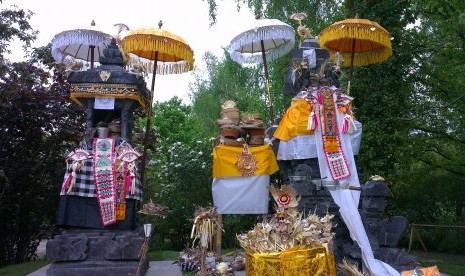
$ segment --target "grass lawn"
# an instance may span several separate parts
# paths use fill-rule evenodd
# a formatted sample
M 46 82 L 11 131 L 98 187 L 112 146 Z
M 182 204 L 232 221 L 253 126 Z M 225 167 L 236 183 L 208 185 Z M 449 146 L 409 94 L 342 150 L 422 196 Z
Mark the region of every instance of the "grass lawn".
M 444 253 L 427 252 L 417 251 L 412 251 L 410 254 L 416 257 L 422 267 L 427 267 L 437 265 L 440 272 L 450 275 L 455 276 L 465 275 L 465 255 L 456 255 Z M 0 268 L 0 275 L 5 276 L 9 276 L 26 275 L 35 271 L 50 263 L 45 259 L 38 260 Z M 179 256 L 179 251 L 149 251 L 150 261 L 177 260 Z M 228 250 L 223 250 L 224 255 L 234 254 L 234 250 L 230 249 Z
M 150 261 L 156 261 L 173 260 L 173 261 L 178 259 L 179 257 L 179 251 L 150 251 L 149 253 L 148 251 Z
M 26 262 L 21 264 L 11 265 L 0 269 L 0 275 L 5 276 L 11 276 L 26 275 L 35 271 L 51 263 L 46 259 L 41 259 L 34 261 Z M 178 259 L 179 255 L 179 251 L 149 251 L 150 261 L 176 260 Z
M 444 273 L 450 275 L 456 276 L 465 275 L 465 255 L 458 255 L 443 253 L 430 252 L 416 251 L 412 251 L 410 254 L 416 257 L 422 267 L 428 267 L 436 265 L 441 273 Z
M 37 260 L 23 263 L 14 265 L 7 266 L 2 268 L 0 268 L 0 275 L 5 276 L 11 276 L 26 275 L 35 271 L 39 269 L 44 266 L 48 265 L 49 261 L 45 259 L 40 259 L 42 260 Z

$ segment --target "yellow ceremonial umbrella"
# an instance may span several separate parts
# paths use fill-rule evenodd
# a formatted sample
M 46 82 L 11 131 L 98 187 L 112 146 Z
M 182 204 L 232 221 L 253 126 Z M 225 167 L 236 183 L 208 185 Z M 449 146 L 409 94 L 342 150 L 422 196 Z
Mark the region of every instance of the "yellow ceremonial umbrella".
M 144 140 L 144 149 L 142 163 L 142 180 L 146 162 L 147 140 L 150 127 L 150 121 L 152 114 L 152 105 L 156 74 L 178 74 L 187 72 L 193 70 L 194 58 L 194 53 L 190 46 L 179 36 L 166 30 L 161 28 L 163 24 L 161 20 L 158 24 L 158 28 L 144 28 L 133 31 L 123 38 L 122 43 L 122 49 L 124 53 L 129 59 L 129 63 L 134 63 L 145 66 L 147 72 L 152 73 L 152 79 L 151 88 L 152 94 L 149 103 L 150 103 L 147 116 L 146 132 Z
M 336 22 L 326 28 L 319 34 L 318 39 L 321 47 L 330 51 L 332 59 L 338 52 L 344 59 L 343 66 L 350 66 L 348 92 L 349 94 L 352 75 L 353 66 L 362 66 L 382 62 L 388 59 L 392 54 L 391 38 L 390 33 L 376 22 L 356 17 Z

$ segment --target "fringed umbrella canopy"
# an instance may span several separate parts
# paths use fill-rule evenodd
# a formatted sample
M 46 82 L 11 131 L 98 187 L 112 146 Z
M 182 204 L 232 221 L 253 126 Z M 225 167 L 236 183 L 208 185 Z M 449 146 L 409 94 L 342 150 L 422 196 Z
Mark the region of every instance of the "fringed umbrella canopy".
M 161 19 L 158 24 L 158 28 L 144 28 L 130 32 L 122 41 L 122 49 L 124 53 L 129 59 L 129 64 L 138 65 L 142 65 L 146 72 L 152 73 L 152 79 L 151 90 L 153 95 L 155 84 L 155 79 L 157 74 L 173 74 L 184 73 L 193 70 L 194 58 L 194 53 L 190 46 L 179 36 L 161 28 L 163 24 Z M 151 125 L 150 123 L 152 115 L 152 97 L 149 101 L 149 106 L 147 114 L 146 129 L 142 162 L 141 177 L 144 182 L 145 168 L 146 164 L 148 136 L 150 132 Z
M 234 37 L 231 41 L 228 49 L 232 59 L 242 65 L 261 64 L 263 61 L 262 53 L 264 50 L 266 57 L 266 61 L 270 62 L 288 53 L 293 49 L 295 42 L 295 31 L 291 26 L 277 19 L 257 19 L 250 28 Z
M 390 33 L 377 23 L 366 19 L 353 18 L 336 22 L 323 30 L 319 35 L 318 39 L 322 48 L 329 50 L 332 56 L 337 52 L 341 53 L 344 58 L 343 66 L 362 66 L 382 62 L 388 59 L 392 54 L 392 49 Z
M 392 54 L 392 49 L 390 33 L 377 23 L 369 20 L 356 18 L 342 20 L 334 23 L 325 29 L 320 33 L 318 38 L 321 47 L 330 51 L 330 58 L 334 59 L 339 52 L 343 59 L 341 66 L 350 66 L 348 81 L 347 95 L 350 93 L 353 70 L 353 66 L 362 66 L 382 62 L 388 59 Z
M 268 103 L 270 122 L 271 124 L 274 119 L 273 104 L 272 104 L 267 63 L 272 61 L 285 55 L 293 49 L 295 42 L 295 30 L 289 25 L 277 19 L 257 19 L 253 25 L 233 38 L 228 47 L 228 51 L 232 60 L 242 65 L 250 65 L 263 64 L 264 68 L 268 98 Z
M 194 62 L 194 54 L 192 49 L 181 37 L 161 28 L 144 28 L 132 32 L 123 38 L 122 47 L 124 53 L 128 55 L 129 59 L 129 63 L 133 64 L 142 65 L 148 72 L 153 73 L 153 61 L 157 60 L 156 74 L 175 74 L 184 73 L 192 70 Z
M 52 44 L 52 48 L 51 53 L 56 62 L 63 62 L 67 55 L 75 59 L 93 62 L 95 60 L 99 60 L 100 56 L 103 56 L 103 50 L 110 44 L 113 37 L 109 34 L 94 30 L 84 29 L 77 29 L 73 30 L 69 30 L 61 32 L 55 35 L 51 42 Z

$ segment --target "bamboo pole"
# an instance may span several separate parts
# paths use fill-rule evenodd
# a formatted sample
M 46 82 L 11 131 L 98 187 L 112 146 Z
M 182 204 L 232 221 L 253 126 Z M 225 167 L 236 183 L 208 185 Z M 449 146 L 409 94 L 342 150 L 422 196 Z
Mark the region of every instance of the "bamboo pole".
M 414 225 L 411 225 L 409 242 L 408 252 L 412 251 L 411 250 L 412 245 L 413 241 L 413 235 L 414 229 Z
M 217 221 L 218 225 L 216 227 L 215 247 L 215 252 L 216 256 L 221 256 L 222 240 L 222 230 L 223 226 L 222 221 L 222 214 L 217 214 Z

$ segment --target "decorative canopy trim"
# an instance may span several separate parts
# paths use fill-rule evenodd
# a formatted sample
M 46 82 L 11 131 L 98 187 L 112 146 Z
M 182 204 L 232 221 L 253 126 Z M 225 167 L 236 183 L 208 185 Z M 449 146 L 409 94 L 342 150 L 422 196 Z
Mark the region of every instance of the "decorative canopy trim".
M 318 38 L 321 48 L 329 50 L 332 59 L 337 51 L 342 54 L 344 58 L 343 66 L 350 66 L 350 58 L 352 51 L 352 42 L 355 38 L 356 43 L 355 45 L 353 66 L 361 66 L 386 61 L 392 54 L 392 46 L 390 33 L 376 22 L 363 19 L 353 18 L 355 19 L 348 19 L 336 22 L 323 30 L 320 34 Z
M 116 84 L 105 84 L 85 83 L 83 84 L 72 84 L 70 91 L 70 97 L 73 101 L 82 106 L 82 104 L 79 99 L 82 98 L 107 98 L 111 97 L 119 99 L 129 99 L 136 100 L 140 104 L 143 109 L 146 109 L 148 103 L 148 99 L 142 95 L 136 85 Z
M 173 62 L 167 62 L 157 61 L 157 69 L 156 73 L 160 75 L 179 74 L 188 72 L 192 70 L 192 64 L 184 60 L 183 61 Z M 153 73 L 153 60 L 149 60 L 144 58 L 140 58 L 133 54 L 129 54 L 128 60 L 128 64 L 132 66 L 142 68 L 144 72 Z
M 157 61 L 168 64 L 159 66 L 162 73 L 167 75 L 170 70 L 183 73 L 193 69 L 194 59 L 194 53 L 190 46 L 180 37 L 170 32 L 163 29 L 140 29 L 132 32 L 123 39 L 122 46 L 123 51 L 127 56 L 131 53 L 139 57 L 146 59 L 147 63 L 155 60 L 156 53 L 158 53 Z M 168 63 L 177 63 L 181 62 L 181 66 L 173 65 Z M 166 70 L 162 68 L 166 66 Z
M 103 49 L 111 43 L 112 36 L 108 34 L 99 31 L 93 30 L 81 29 L 72 30 L 64 31 L 55 35 L 51 42 L 52 44 L 51 54 L 55 61 L 62 62 L 67 55 L 74 58 L 80 58 L 66 52 L 66 48 L 72 45 L 79 45 L 96 46 L 98 51 L 99 55 L 103 55 Z M 98 61 L 98 56 L 96 60 Z

